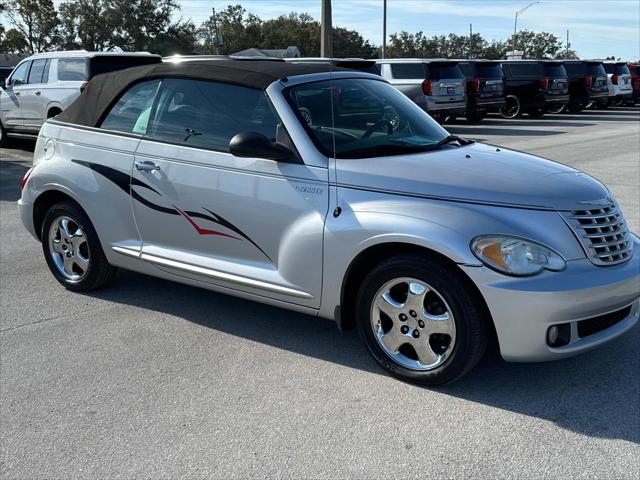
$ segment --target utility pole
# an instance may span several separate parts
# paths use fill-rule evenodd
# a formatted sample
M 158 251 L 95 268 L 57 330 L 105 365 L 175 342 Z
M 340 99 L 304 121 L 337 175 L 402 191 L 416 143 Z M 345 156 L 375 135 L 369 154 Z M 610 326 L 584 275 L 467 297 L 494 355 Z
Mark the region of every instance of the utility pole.
M 570 42 L 569 44 L 569 29 L 567 29 L 566 34 L 567 34 L 566 45 L 566 49 L 565 58 L 568 58 Z
M 215 54 L 219 54 L 218 34 L 217 23 L 216 17 L 215 8 L 212 7 L 212 29 L 213 27 L 212 44 L 211 52 L 213 55 L 214 51 L 214 44 L 215 46 Z
M 535 1 L 527 5 L 527 6 L 520 10 L 515 13 L 515 17 L 514 30 L 513 39 L 512 60 L 514 56 L 515 58 L 516 39 L 517 25 L 518 15 L 526 10 L 533 5 L 541 3 L 539 1 Z
M 381 58 L 386 58 L 386 42 L 387 14 L 387 0 L 383 0 L 383 38 L 382 49 Z
M 470 30 L 469 43 L 469 47 L 468 58 L 472 58 L 472 38 L 473 34 L 472 25 L 470 22 Z
M 331 0 L 322 0 L 321 9 L 321 57 L 330 58 L 333 56 L 332 49 L 332 23 L 331 4 Z

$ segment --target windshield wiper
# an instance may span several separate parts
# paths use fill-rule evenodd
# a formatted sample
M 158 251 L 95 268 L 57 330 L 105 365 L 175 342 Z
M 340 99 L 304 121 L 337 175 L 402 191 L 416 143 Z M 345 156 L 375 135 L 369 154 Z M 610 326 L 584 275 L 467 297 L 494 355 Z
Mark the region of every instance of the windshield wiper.
M 434 147 L 432 148 L 438 148 L 446 144 L 457 142 L 461 144 L 459 145 L 467 145 L 475 142 L 473 140 L 465 139 L 462 138 L 455 135 L 449 135 L 432 146 Z

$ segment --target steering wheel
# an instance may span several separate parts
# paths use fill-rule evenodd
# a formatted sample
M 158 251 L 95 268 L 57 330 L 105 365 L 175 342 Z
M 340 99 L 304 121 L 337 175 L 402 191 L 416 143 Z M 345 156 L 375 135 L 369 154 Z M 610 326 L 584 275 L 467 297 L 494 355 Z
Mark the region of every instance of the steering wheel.
M 364 133 L 360 139 L 365 139 L 370 137 L 373 133 L 375 131 L 381 126 L 387 126 L 387 132 L 390 136 L 393 132 L 394 128 L 391 122 L 387 120 L 380 120 L 369 127 Z

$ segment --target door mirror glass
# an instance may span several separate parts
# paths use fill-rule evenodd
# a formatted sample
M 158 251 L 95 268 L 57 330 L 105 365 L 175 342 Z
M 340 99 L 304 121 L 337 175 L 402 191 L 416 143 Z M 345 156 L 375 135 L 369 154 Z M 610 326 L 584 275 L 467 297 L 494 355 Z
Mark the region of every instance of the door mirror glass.
M 229 147 L 229 152 L 236 157 L 263 158 L 278 161 L 297 163 L 295 156 L 292 151 L 283 146 L 274 143 L 261 133 L 255 132 L 244 132 L 236 135 L 230 140 Z

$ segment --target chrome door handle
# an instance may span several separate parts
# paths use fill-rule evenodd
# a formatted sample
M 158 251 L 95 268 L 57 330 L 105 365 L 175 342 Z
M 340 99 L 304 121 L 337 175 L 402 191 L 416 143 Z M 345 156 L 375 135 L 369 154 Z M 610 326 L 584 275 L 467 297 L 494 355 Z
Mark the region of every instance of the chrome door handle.
M 136 162 L 134 163 L 134 167 L 138 170 L 144 172 L 151 172 L 158 171 L 160 170 L 160 166 L 150 161 L 144 161 L 142 162 Z

